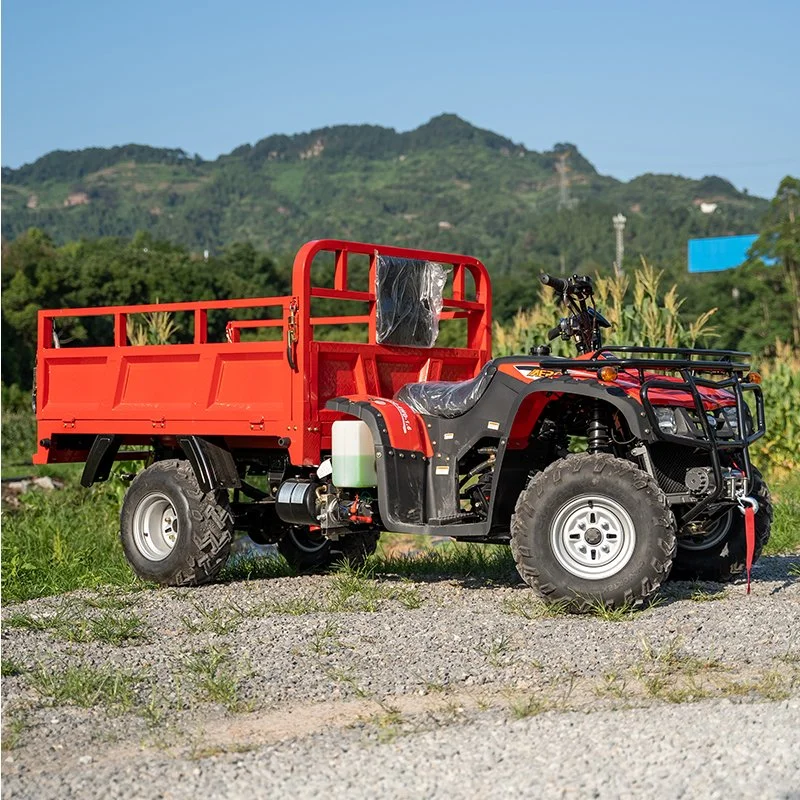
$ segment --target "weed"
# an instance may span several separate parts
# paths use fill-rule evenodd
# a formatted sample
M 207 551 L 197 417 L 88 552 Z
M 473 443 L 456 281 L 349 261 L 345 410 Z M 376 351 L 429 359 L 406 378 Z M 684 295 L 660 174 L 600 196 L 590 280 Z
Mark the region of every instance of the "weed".
M 636 607 L 633 603 L 626 602 L 616 606 L 610 605 L 599 599 L 593 599 L 588 601 L 588 610 L 591 615 L 607 622 L 619 622 L 632 620 L 636 614 Z
M 448 542 L 412 555 L 375 555 L 369 559 L 368 564 L 375 573 L 385 573 L 411 577 L 438 575 L 454 575 L 492 580 L 507 579 L 517 573 L 509 547 L 502 545 L 478 545 L 467 543 Z
M 380 601 L 392 596 L 372 578 L 372 572 L 366 568 L 355 568 L 345 563 L 332 578 L 329 599 L 329 611 L 360 611 L 373 612 L 377 611 Z
M 265 603 L 257 609 L 257 613 L 268 614 L 285 614 L 295 616 L 319 612 L 323 610 L 323 607 L 317 600 L 309 598 L 294 598 L 282 601 L 272 600 Z
M 125 562 L 118 534 L 118 499 L 105 483 L 87 490 L 76 483 L 67 482 L 63 489 L 54 492 L 30 491 L 21 496 L 21 508 L 4 514 L 2 544 L 2 581 L 4 602 L 12 602 L 84 588 L 94 588 L 104 585 L 128 586 L 141 585 Z
M 11 677 L 20 675 L 24 673 L 24 668 L 16 662 L 11 659 L 2 658 L 0 661 L 0 675 L 3 677 Z
M 327 620 L 323 626 L 315 631 L 310 647 L 313 652 L 319 655 L 331 652 L 334 646 L 338 644 L 337 638 L 338 632 L 338 626 L 331 620 Z
M 497 668 L 503 666 L 503 659 L 501 658 L 510 648 L 510 638 L 504 635 L 502 635 L 495 639 L 485 648 L 479 651 L 488 658 L 487 659 L 491 665 Z
M 547 603 L 526 591 L 520 596 L 505 597 L 502 602 L 501 611 L 507 614 L 521 616 L 529 620 L 558 617 L 568 614 L 568 604 L 564 601 L 558 601 Z
M 406 609 L 413 610 L 419 608 L 423 604 L 423 600 L 417 588 L 415 587 L 403 587 L 394 591 L 394 596 Z
M 51 631 L 58 637 L 67 641 L 81 643 L 96 641 L 116 645 L 144 638 L 146 629 L 144 623 L 139 617 L 129 614 L 118 615 L 110 611 L 93 618 L 83 618 L 78 616 L 77 612 L 63 606 L 54 615 L 46 617 L 34 616 L 22 613 L 11 615 L 5 622 L 6 626 L 37 631 Z
M 43 631 L 51 627 L 51 618 L 31 615 L 24 613 L 15 613 L 8 616 L 3 622 L 3 627 L 27 629 L 33 631 Z
M 97 669 L 88 667 L 70 667 L 61 672 L 55 672 L 42 666 L 29 674 L 29 678 L 34 688 L 42 695 L 51 699 L 55 705 L 72 704 L 87 708 L 103 706 L 120 710 L 128 710 L 133 703 L 133 685 L 142 678 L 134 673 L 107 667 Z
M 110 594 L 100 594 L 82 599 L 82 603 L 88 608 L 100 610 L 113 611 L 117 611 L 122 610 L 128 607 L 133 603 L 132 599 L 109 593 Z
M 603 675 L 603 684 L 595 687 L 594 691 L 596 695 L 600 696 L 609 695 L 619 699 L 623 699 L 628 696 L 626 680 L 616 672 L 608 672 Z
M 792 576 L 800 576 L 800 562 L 794 563 L 790 565 L 788 570 L 788 574 Z
M 10 713 L 6 712 L 6 721 L 0 742 L 0 746 L 4 752 L 15 749 L 19 744 L 23 734 L 27 727 L 27 716 L 24 710 Z
M 543 713 L 550 710 L 550 704 L 544 699 L 531 694 L 511 701 L 509 708 L 514 719 L 521 719 Z
M 293 576 L 295 573 L 284 559 L 270 556 L 252 555 L 241 555 L 230 560 L 221 571 L 218 580 L 222 582 L 248 581 Z
M 88 633 L 84 641 L 97 641 L 118 646 L 124 643 L 144 639 L 146 635 L 146 627 L 142 619 L 134 615 L 115 615 L 111 613 L 107 613 L 87 621 Z
M 209 609 L 198 602 L 192 602 L 191 605 L 195 612 L 196 617 L 183 616 L 181 620 L 188 633 L 196 634 L 209 632 L 218 635 L 226 635 L 235 631 L 244 619 L 244 612 L 237 607 Z
M 725 599 L 728 595 L 727 589 L 712 590 L 710 591 L 699 582 L 695 582 L 691 584 L 691 590 L 690 599 L 695 602 L 707 602 Z
M 230 711 L 238 711 L 243 707 L 239 697 L 240 686 L 238 677 L 231 666 L 227 649 L 211 648 L 193 653 L 185 659 L 185 667 L 193 675 L 197 687 L 201 692 L 204 699 L 222 704 Z
M 349 686 L 358 697 L 363 698 L 370 697 L 369 692 L 361 687 L 358 682 L 357 677 L 351 670 L 338 668 L 326 670 L 326 673 L 330 679 L 337 683 L 341 683 Z
M 379 742 L 384 744 L 392 741 L 402 733 L 403 718 L 401 712 L 397 709 L 387 705 L 381 712 L 368 720 L 378 728 L 378 738 Z

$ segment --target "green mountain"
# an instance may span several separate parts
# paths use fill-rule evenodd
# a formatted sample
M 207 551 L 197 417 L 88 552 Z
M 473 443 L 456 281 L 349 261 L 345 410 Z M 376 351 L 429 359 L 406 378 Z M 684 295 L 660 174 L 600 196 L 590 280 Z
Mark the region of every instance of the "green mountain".
M 498 274 L 523 261 L 570 269 L 608 267 L 615 256 L 611 216 L 622 211 L 627 217 L 627 257 L 643 253 L 654 260 L 676 265 L 684 258 L 687 237 L 753 232 L 767 207 L 767 201 L 738 192 L 730 183 L 716 176 L 695 181 L 676 176 L 645 174 L 626 183 L 600 174 L 573 144 L 558 144 L 550 152 L 534 152 L 498 134 L 475 127 L 454 115 L 444 114 L 414 130 L 402 133 L 376 126 L 337 126 L 290 136 L 274 135 L 208 162 L 179 150 L 134 145 L 69 152 L 55 151 L 24 167 L 2 170 L 2 234 L 8 241 L 32 226 L 44 229 L 57 243 L 101 236 L 132 236 L 138 229 L 197 250 L 218 252 L 233 242 L 245 241 L 270 252 L 291 252 L 304 240 L 329 236 L 469 252 L 483 258 Z M 713 213 L 702 213 L 700 203 L 717 204 Z

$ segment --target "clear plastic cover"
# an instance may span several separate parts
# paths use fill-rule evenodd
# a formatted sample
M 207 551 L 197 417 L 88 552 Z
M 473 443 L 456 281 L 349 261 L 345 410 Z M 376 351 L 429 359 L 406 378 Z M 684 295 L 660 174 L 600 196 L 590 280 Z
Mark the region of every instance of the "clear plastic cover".
M 459 382 L 430 382 L 409 384 L 401 388 L 394 398 L 406 404 L 418 413 L 447 418 L 453 418 L 463 415 L 473 407 L 482 396 L 497 370 L 490 361 L 475 378 Z
M 437 262 L 392 257 L 378 256 L 376 270 L 377 315 L 376 322 L 376 342 L 400 346 L 429 348 L 434 346 L 439 332 L 439 319 L 443 304 L 443 290 L 449 270 Z

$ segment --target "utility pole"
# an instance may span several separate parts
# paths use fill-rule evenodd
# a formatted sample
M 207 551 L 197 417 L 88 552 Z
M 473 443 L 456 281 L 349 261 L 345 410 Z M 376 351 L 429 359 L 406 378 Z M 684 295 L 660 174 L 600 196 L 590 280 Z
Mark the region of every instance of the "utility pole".
M 620 276 L 623 271 L 624 245 L 624 238 L 623 238 L 626 221 L 626 217 L 623 214 L 619 213 L 612 218 L 613 227 L 615 231 L 616 241 L 616 259 L 614 263 L 614 267 L 615 275 Z

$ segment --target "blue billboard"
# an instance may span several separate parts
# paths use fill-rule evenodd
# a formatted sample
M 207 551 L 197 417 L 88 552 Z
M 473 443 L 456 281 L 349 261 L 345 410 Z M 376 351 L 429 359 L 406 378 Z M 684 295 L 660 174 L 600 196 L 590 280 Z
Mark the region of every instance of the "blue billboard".
M 730 269 L 742 265 L 747 259 L 747 252 L 759 236 L 755 234 L 747 235 L 728 236 L 697 239 L 689 239 L 688 244 L 688 272 L 693 273 L 711 272 Z M 773 259 L 764 259 L 764 263 L 769 264 L 775 263 Z

